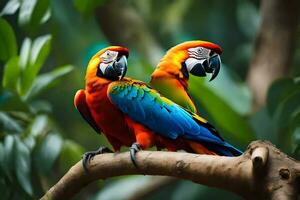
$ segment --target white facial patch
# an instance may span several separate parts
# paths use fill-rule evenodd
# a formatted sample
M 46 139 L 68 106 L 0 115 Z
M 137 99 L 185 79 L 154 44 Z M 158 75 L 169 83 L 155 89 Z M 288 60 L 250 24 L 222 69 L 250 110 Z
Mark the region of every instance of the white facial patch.
M 104 73 L 107 66 L 117 60 L 118 52 L 114 51 L 108 50 L 106 52 L 101 55 L 100 56 L 101 62 L 99 66 L 100 70 L 101 70 L 103 74 Z
M 105 70 L 108 65 L 109 64 L 104 63 L 100 63 L 99 67 L 103 74 L 105 73 Z
M 106 52 L 101 55 L 100 56 L 101 61 L 104 63 L 110 63 L 116 60 L 118 55 L 118 52 L 114 51 L 107 50 Z
M 194 48 L 189 48 L 188 51 L 189 55 L 191 58 L 195 58 L 200 60 L 201 59 L 207 59 L 211 56 L 210 55 L 211 50 L 203 47 L 196 47 Z
M 199 59 L 201 60 L 194 58 L 188 58 L 185 62 L 186 66 L 188 71 L 190 72 L 195 65 L 200 63 L 203 64 L 203 62 L 207 59 L 203 58 L 205 59 Z

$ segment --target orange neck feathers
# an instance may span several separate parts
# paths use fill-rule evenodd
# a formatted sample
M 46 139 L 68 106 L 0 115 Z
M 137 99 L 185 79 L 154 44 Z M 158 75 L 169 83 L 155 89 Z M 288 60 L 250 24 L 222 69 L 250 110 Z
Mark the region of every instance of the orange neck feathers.
M 89 80 L 96 77 L 97 76 L 97 72 L 100 61 L 100 60 L 99 56 L 94 56 L 90 61 L 87 68 L 86 73 L 86 75 L 85 78 L 87 82 Z
M 162 59 L 155 70 L 151 75 L 152 79 L 163 78 L 171 78 L 176 79 L 185 87 L 183 88 L 187 88 L 188 85 L 187 80 L 188 82 L 188 77 L 184 76 L 184 75 L 181 70 L 182 68 L 182 62 L 183 62 L 188 58 L 188 54 L 187 51 L 178 49 L 174 48 L 170 49 L 167 53 Z
M 213 50 L 219 54 L 221 54 L 222 50 L 219 46 L 213 43 L 199 40 L 195 41 L 190 41 L 182 43 L 170 49 L 162 59 L 151 76 L 152 80 L 162 78 L 169 78 L 178 80 L 185 89 L 187 89 L 188 83 L 188 77 L 184 76 L 183 72 L 182 71 L 182 62 L 184 62 L 189 56 L 188 52 L 189 48 L 192 48 L 200 46 Z

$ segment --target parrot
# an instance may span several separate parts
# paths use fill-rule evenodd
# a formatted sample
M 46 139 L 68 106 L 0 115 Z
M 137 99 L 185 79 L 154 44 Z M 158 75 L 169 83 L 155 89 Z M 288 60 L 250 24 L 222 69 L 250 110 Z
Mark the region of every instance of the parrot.
M 184 108 L 162 95 L 156 90 L 141 81 L 125 77 L 127 70 L 127 61 L 129 54 L 128 48 L 119 46 L 111 46 L 101 50 L 92 57 L 88 64 L 85 77 L 85 88 L 77 91 L 74 98 L 74 104 L 76 108 L 82 116 L 98 134 L 103 133 L 113 148 L 114 152 L 118 152 L 122 146 L 129 147 L 130 157 L 134 165 L 137 167 L 136 154 L 138 151 L 147 149 L 154 146 L 158 148 L 165 148 L 170 151 L 184 150 L 191 153 L 206 154 L 225 156 L 240 156 L 242 152 L 225 141 L 218 132 L 208 121 L 196 114 Z M 82 160 L 83 166 L 87 171 L 87 166 L 94 155 L 112 151 L 105 147 L 100 147 L 98 150 L 86 152 Z
M 206 76 L 206 73 L 211 73 L 212 75 L 210 81 L 217 77 L 220 70 L 221 65 L 221 61 L 220 56 L 222 52 L 221 47 L 216 44 L 205 41 L 197 40 L 195 41 L 189 41 L 181 43 L 171 48 L 167 52 L 158 64 L 155 69 L 151 76 L 151 80 L 149 85 L 154 88 L 166 97 L 185 108 L 193 112 L 197 112 L 197 109 L 191 97 L 188 92 L 188 86 L 189 74 L 202 77 Z

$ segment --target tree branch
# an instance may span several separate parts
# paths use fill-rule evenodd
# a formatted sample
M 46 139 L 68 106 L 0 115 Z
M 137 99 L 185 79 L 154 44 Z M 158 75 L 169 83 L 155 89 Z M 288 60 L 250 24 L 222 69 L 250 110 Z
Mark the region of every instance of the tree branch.
M 257 141 L 250 144 L 247 150 L 242 156 L 236 157 L 225 157 L 206 155 L 202 155 L 178 152 L 170 152 L 142 151 L 137 154 L 138 169 L 133 165 L 128 152 L 124 153 L 111 153 L 99 155 L 94 157 L 89 166 L 88 173 L 84 172 L 81 161 L 72 167 L 57 184 L 52 187 L 41 199 L 66 199 L 70 198 L 77 193 L 84 187 L 90 183 L 99 179 L 104 179 L 116 176 L 135 174 L 160 175 L 169 176 L 190 180 L 198 183 L 231 191 L 247 199 L 279 199 L 279 196 L 285 196 L 287 200 L 296 198 L 299 193 L 297 186 L 300 173 L 300 167 L 299 163 L 285 155 L 268 142 Z M 256 173 L 252 163 L 261 163 L 258 165 L 265 165 L 265 173 Z

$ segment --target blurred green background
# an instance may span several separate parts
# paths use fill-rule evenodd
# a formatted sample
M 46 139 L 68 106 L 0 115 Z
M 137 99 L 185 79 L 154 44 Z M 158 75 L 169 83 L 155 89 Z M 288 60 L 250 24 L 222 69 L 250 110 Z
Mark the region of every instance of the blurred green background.
M 38 199 L 74 164 L 79 161 L 84 152 L 104 145 L 109 146 L 103 136 L 97 135 L 81 117 L 77 110 L 73 107 L 73 98 L 76 91 L 84 87 L 84 76 L 87 63 L 91 56 L 100 49 L 109 45 L 126 44 L 130 49 L 128 76 L 148 82 L 156 64 L 167 49 L 181 42 L 189 40 L 206 40 L 219 44 L 223 49 L 222 59 L 223 65 L 218 78 L 211 83 L 207 79 L 192 77 L 190 81 L 190 91 L 198 106 L 200 114 L 211 121 L 228 141 L 244 150 L 251 141 L 257 139 L 266 139 L 277 145 L 285 152 L 295 158 L 300 158 L 300 85 L 299 81 L 300 47 L 299 31 L 297 32 L 296 49 L 289 72 L 271 85 L 268 91 L 266 104 L 253 111 L 252 106 L 253 95 L 246 82 L 247 73 L 253 50 L 255 38 L 260 22 L 259 1 L 250 0 L 212 1 L 199 0 L 84 0 L 10 0 L 0 2 L 0 75 L 2 84 L 0 90 L 0 187 L 1 199 Z M 114 178 L 91 184 L 73 199 L 109 200 L 114 199 L 133 199 L 137 188 L 147 187 L 153 178 L 149 176 L 130 176 Z M 142 198 L 151 200 L 166 199 L 177 200 L 210 199 L 240 199 L 235 194 L 195 184 L 189 181 L 173 181 Z

